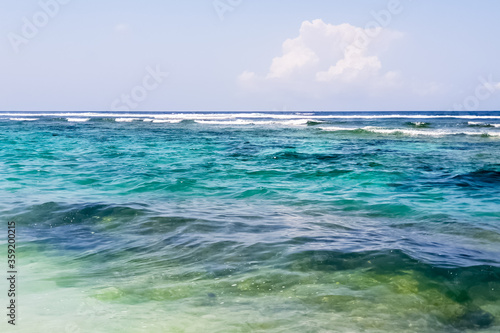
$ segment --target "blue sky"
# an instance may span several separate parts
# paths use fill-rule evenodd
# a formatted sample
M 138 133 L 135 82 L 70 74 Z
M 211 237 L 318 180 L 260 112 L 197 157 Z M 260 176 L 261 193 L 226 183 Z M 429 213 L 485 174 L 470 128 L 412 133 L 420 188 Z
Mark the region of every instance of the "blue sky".
M 149 110 L 185 111 L 308 110 L 500 110 L 500 46 L 498 42 L 500 2 L 496 0 L 469 1 L 461 0 L 393 0 L 309 1 L 245 0 L 147 0 L 142 2 L 129 0 L 25 0 L 21 1 L 5 0 L 0 5 L 0 111 L 52 110 L 56 111 Z

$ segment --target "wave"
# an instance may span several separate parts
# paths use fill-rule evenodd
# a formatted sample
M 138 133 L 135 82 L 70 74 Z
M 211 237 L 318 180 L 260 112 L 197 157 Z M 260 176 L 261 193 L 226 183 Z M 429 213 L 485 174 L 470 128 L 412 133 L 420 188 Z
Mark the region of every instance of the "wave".
M 131 122 L 136 121 L 141 119 L 138 118 L 117 118 L 116 117 L 115 122 Z
M 470 121 L 467 123 L 469 127 L 487 127 L 500 128 L 500 124 L 493 124 L 481 122 L 474 122 Z
M 323 121 L 317 121 L 310 119 L 296 119 L 279 121 L 273 120 L 265 121 L 267 120 L 251 120 L 238 119 L 234 120 L 195 120 L 195 122 L 200 124 L 219 125 L 274 125 L 297 126 L 312 126 L 324 123 Z
M 466 124 L 470 127 L 496 127 L 488 123 L 478 122 L 474 122 L 470 121 Z
M 430 136 L 437 137 L 455 135 L 462 135 L 494 137 L 500 137 L 500 132 L 472 132 L 462 131 L 440 130 L 417 130 L 401 129 L 397 128 L 393 129 L 373 127 L 371 126 L 361 127 L 335 127 L 318 127 L 322 130 L 327 131 L 350 131 L 365 132 L 383 134 L 395 134 L 413 136 Z
M 170 124 L 179 123 L 183 121 L 181 120 L 168 120 L 162 119 L 164 120 L 160 119 L 152 119 L 154 120 L 150 120 L 154 123 L 172 123 Z M 145 119 L 144 121 L 146 121 Z M 149 121 L 148 119 L 147 121 Z
M 67 121 L 70 122 L 87 122 L 91 119 L 89 118 L 67 118 Z
M 39 120 L 39 118 L 10 118 L 11 121 L 34 121 Z
M 406 124 L 411 127 L 420 128 L 428 128 L 430 125 L 430 123 L 424 122 L 407 122 Z
M 481 183 L 493 186 L 497 186 L 500 182 L 500 171 L 492 170 L 482 169 L 465 174 L 458 175 L 453 177 L 452 179 L 460 181 L 466 181 L 472 184 Z
M 236 120 L 219 120 L 221 121 L 215 120 L 195 120 L 195 123 L 201 124 L 216 125 L 250 125 L 254 124 L 254 122 L 240 119 Z

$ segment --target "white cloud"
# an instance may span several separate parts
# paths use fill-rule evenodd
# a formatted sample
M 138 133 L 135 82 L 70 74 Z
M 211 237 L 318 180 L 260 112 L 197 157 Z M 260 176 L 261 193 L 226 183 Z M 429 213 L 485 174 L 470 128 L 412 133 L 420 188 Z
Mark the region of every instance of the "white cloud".
M 240 73 L 239 79 L 240 81 L 244 81 L 251 80 L 255 78 L 255 73 L 253 72 L 248 71 L 244 71 L 241 75 Z
M 349 48 L 345 53 L 345 57 L 341 59 L 334 65 L 333 65 L 326 71 L 316 73 L 316 80 L 323 82 L 333 81 L 338 79 L 351 81 L 362 75 L 364 73 L 371 75 L 376 75 L 382 67 L 380 60 L 375 56 L 366 56 L 359 50 L 355 48 Z
M 401 37 L 401 33 L 380 27 L 369 29 L 365 29 L 348 24 L 332 25 L 319 19 L 302 23 L 298 37 L 286 40 L 282 45 L 283 54 L 274 58 L 267 74 L 261 75 L 246 71 L 239 76 L 240 82 L 244 80 L 246 84 L 253 80 L 264 84 L 266 89 L 278 88 L 283 89 L 289 88 L 295 91 L 310 91 L 313 86 L 316 93 L 323 88 L 327 92 L 339 93 L 354 88 L 358 89 L 363 88 L 373 91 L 395 84 L 399 79 L 399 73 L 392 71 L 383 71 L 384 67 L 378 55 L 394 40 Z
M 285 78 L 291 75 L 295 71 L 307 66 L 311 66 L 317 64 L 319 60 L 315 52 L 304 44 L 302 40 L 298 39 L 290 39 L 284 42 L 283 47 L 284 52 L 283 56 L 275 58 L 273 61 L 269 72 L 266 78 Z

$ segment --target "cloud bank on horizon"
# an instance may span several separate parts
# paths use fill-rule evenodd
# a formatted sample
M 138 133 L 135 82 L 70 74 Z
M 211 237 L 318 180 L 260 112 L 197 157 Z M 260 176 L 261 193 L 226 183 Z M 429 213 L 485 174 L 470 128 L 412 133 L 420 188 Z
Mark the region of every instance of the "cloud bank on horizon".
M 231 1 L 227 0 L 182 2 L 152 0 L 146 5 L 131 1 L 111 0 L 94 9 L 97 3 L 66 0 L 29 0 L 5 4 L 0 16 L 0 51 L 0 72 L 4 80 L 0 81 L 0 110 L 9 111 L 41 110 L 93 111 L 110 110 L 120 101 L 120 110 L 176 111 L 359 110 L 500 110 L 500 67 L 496 64 L 500 54 L 500 45 L 492 38 L 500 29 L 500 22 L 496 17 L 500 4 L 494 0 L 484 0 L 481 4 L 464 1 L 443 0 L 438 3 L 428 0 L 328 1 L 312 0 L 308 2 L 292 0 L 285 5 L 277 0 Z M 160 73 L 168 72 L 168 77 L 152 89 L 148 71 L 151 67 Z
M 396 71 L 383 71 L 381 61 L 377 55 L 377 51 L 387 47 L 393 41 L 402 37 L 402 33 L 379 27 L 371 29 L 366 29 L 348 24 L 333 25 L 326 23 L 321 19 L 302 22 L 298 37 L 286 40 L 282 45 L 283 55 L 274 58 L 267 74 L 262 77 L 251 71 L 244 71 L 239 77 L 241 83 L 249 85 L 255 84 L 267 93 L 272 93 L 276 87 L 293 90 L 298 93 L 309 93 L 315 95 L 342 94 L 353 90 L 360 94 L 364 94 L 393 88 L 399 83 L 400 73 Z

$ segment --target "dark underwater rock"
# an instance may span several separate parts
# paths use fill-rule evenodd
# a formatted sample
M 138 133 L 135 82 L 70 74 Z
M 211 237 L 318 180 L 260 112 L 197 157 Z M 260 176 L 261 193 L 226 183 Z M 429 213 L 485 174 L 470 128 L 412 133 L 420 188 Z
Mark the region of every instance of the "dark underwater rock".
M 458 326 L 462 328 L 473 329 L 482 329 L 487 328 L 491 326 L 495 320 L 495 317 L 490 313 L 480 309 L 478 310 L 470 311 L 466 313 L 458 319 Z

